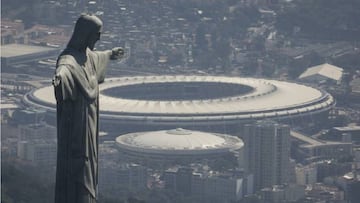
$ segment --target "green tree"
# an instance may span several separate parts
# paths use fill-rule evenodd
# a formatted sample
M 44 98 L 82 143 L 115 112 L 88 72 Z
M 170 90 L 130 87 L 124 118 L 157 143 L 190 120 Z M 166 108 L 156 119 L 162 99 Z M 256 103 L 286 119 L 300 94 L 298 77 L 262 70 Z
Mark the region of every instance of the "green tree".
M 2 161 L 2 168 L 1 172 L 2 180 L 1 184 L 2 194 L 2 203 L 40 203 L 44 203 L 53 202 L 54 196 L 54 183 L 44 182 L 36 172 L 38 169 L 28 165 L 17 164 L 17 162 L 13 163 L 6 161 Z

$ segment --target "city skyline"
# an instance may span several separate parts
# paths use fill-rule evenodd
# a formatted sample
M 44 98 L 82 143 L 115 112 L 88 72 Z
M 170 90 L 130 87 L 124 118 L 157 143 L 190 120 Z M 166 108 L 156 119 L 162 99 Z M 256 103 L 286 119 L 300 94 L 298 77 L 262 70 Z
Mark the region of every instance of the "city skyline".
M 104 29 L 96 49 L 101 50 L 117 45 L 125 48 L 126 60 L 112 64 L 108 68 L 109 79 L 100 88 L 101 116 L 100 131 L 100 194 L 99 203 L 110 203 L 135 199 L 151 202 L 238 203 L 317 202 L 322 201 L 357 202 L 360 198 L 356 192 L 360 187 L 359 173 L 360 165 L 360 79 L 359 40 L 360 27 L 356 21 L 360 4 L 354 0 L 346 0 L 341 4 L 333 0 L 301 0 L 213 1 L 188 0 L 154 1 L 137 0 L 77 1 L 4 0 L 2 4 L 1 35 L 1 102 L 2 202 L 48 202 L 53 200 L 54 175 L 56 164 L 56 123 L 53 115 L 55 111 L 51 81 L 58 55 L 68 42 L 74 22 L 82 12 L 94 13 L 104 21 Z M 231 147 L 227 135 L 243 141 L 243 147 L 235 150 Z M 173 150 L 167 143 L 182 147 L 180 151 Z M 123 146 L 116 141 L 119 135 L 123 140 Z

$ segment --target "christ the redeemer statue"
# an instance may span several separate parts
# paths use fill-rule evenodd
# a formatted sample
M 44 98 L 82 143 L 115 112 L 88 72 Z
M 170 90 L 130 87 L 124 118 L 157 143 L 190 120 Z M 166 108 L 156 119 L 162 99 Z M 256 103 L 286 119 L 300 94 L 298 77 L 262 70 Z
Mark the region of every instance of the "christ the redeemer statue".
M 99 91 L 98 84 L 104 82 L 105 72 L 109 60 L 122 58 L 124 54 L 123 48 L 115 48 L 105 51 L 94 51 L 95 44 L 100 38 L 102 27 L 102 21 L 97 17 L 93 15 L 81 15 L 77 21 L 71 38 L 67 46 L 58 58 L 55 75 L 53 81 L 57 106 L 57 133 L 58 145 L 56 176 L 55 199 L 55 203 L 94 203 L 97 201 L 98 171 L 98 144 L 99 122 Z

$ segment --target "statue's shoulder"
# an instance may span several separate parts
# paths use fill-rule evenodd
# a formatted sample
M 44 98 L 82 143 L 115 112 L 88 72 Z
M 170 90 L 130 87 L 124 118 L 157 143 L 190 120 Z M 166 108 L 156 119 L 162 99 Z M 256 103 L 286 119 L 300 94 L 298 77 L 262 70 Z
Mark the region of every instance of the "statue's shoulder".
M 72 55 L 66 54 L 62 54 L 58 57 L 56 67 L 56 75 L 62 76 L 65 77 L 70 77 L 71 75 L 70 69 L 75 65 L 75 60 Z
M 57 66 L 65 65 L 69 65 L 72 66 L 77 65 L 77 63 L 74 57 L 75 56 L 73 56 L 70 54 L 63 54 L 65 55 L 60 55 L 58 58 L 57 62 Z
M 68 83 L 65 81 L 73 81 L 73 76 L 69 68 L 69 66 L 65 65 L 60 65 L 58 66 L 57 66 L 53 80 L 53 84 L 54 86 L 58 86 L 61 82 L 63 84 Z
M 63 53 L 58 57 L 56 67 L 56 72 L 60 74 L 65 76 L 70 77 L 73 75 L 75 75 L 79 74 L 78 72 L 79 68 L 78 67 L 80 66 L 77 62 L 75 58 L 72 54 L 65 54 Z

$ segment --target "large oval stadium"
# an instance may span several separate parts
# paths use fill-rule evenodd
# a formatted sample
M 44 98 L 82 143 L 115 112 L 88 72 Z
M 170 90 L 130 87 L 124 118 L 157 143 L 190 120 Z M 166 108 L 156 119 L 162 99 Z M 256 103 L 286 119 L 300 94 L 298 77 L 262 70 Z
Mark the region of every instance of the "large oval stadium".
M 328 93 L 319 89 L 296 83 L 274 80 L 251 78 L 212 76 L 178 76 L 145 76 L 109 78 L 100 86 L 100 108 L 101 126 L 108 129 L 117 128 L 122 132 L 130 132 L 142 130 L 167 129 L 180 127 L 190 129 L 211 130 L 227 132 L 235 126 L 255 120 L 268 119 L 296 123 L 300 120 L 316 122 L 326 118 L 329 111 L 335 104 L 333 97 Z M 49 114 L 55 115 L 56 105 L 52 86 L 46 86 L 33 91 L 25 96 L 25 102 L 30 105 L 49 110 Z

